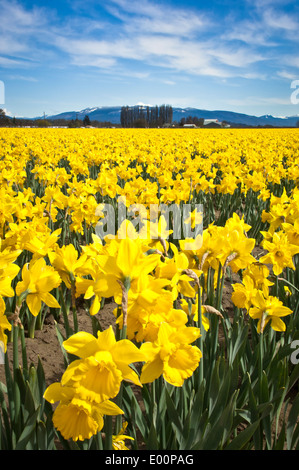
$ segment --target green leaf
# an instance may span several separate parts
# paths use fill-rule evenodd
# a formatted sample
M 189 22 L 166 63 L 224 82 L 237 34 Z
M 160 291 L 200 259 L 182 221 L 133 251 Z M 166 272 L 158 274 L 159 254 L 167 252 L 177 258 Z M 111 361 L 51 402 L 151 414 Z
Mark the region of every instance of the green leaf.
M 24 426 L 24 428 L 17 442 L 15 450 L 25 450 L 28 444 L 30 445 L 30 439 L 31 439 L 33 435 L 35 440 L 35 432 L 37 424 L 37 419 L 39 412 L 39 408 L 37 408 L 34 413 L 30 416 L 29 417 Z
M 44 422 L 40 421 L 37 425 L 36 433 L 37 441 L 37 449 L 40 450 L 48 450 L 47 443 L 47 431 L 46 426 Z
M 298 380 L 299 378 L 299 362 L 294 368 L 291 373 L 289 383 L 289 390 L 293 387 Z
M 190 409 L 189 414 L 190 414 L 189 433 L 184 435 L 184 440 L 182 448 L 187 450 L 191 448 L 200 438 L 203 427 L 201 424 L 201 419 L 203 415 L 202 411 L 203 409 L 203 400 L 204 396 L 205 382 L 203 381 L 200 386 L 195 396 L 194 402 L 191 404 L 190 402 Z M 187 417 L 189 420 L 189 416 Z
M 259 414 L 256 400 L 255 395 L 252 388 L 251 383 L 249 383 L 248 388 L 248 395 L 249 399 L 248 403 L 248 407 L 250 411 L 251 419 L 250 418 L 251 423 L 259 422 Z M 259 426 L 258 426 L 254 429 L 253 433 L 253 437 L 254 445 L 256 450 L 260 450 L 262 445 L 261 440 L 261 436 Z
M 31 415 L 36 411 L 37 407 L 35 406 L 35 402 L 33 397 L 32 392 L 29 386 L 28 385 L 25 396 L 24 405 L 22 406 L 23 410 L 23 419 L 25 423 Z
M 64 340 L 66 339 L 62 334 L 56 321 L 55 323 L 55 327 L 57 336 L 61 349 L 64 359 L 65 368 L 67 368 L 70 362 L 70 359 L 68 354 L 63 345 Z
M 218 397 L 220 383 L 219 370 L 219 361 L 216 361 L 213 369 L 212 372 L 210 384 L 208 396 L 209 398 L 209 408 L 210 412 L 212 411 L 214 407 Z
M 2 436 L 3 440 L 5 440 L 7 448 L 8 449 L 12 449 L 12 433 L 10 419 L 9 414 L 4 395 L 7 391 L 7 389 L 5 385 L 1 382 L 0 383 L 0 402 L 2 413 L 4 427 L 3 428 L 1 423 L 2 432 Z M 2 423 L 1 418 L 0 421 Z
M 295 447 L 297 438 L 298 438 L 298 432 L 299 425 L 298 427 L 299 405 L 299 395 L 297 395 L 290 410 L 287 422 L 286 433 L 287 446 L 288 450 L 292 450 Z M 297 425 L 297 430 L 296 428 Z
M 132 428 L 136 428 L 134 427 L 137 426 L 142 435 L 143 439 L 148 433 L 148 427 L 140 406 L 132 390 L 130 385 L 124 382 L 123 395 L 122 408 L 124 409 L 127 421 L 132 424 Z
M 216 423 L 211 422 L 211 426 L 209 431 L 204 437 L 202 448 L 204 450 L 214 450 L 221 449 L 224 439 L 225 441 L 231 432 L 231 431 L 235 409 L 236 398 L 238 392 L 236 391 L 227 405 L 223 410 L 222 406 L 221 412 L 218 419 Z
M 285 423 L 284 422 L 280 431 L 278 439 L 277 439 L 273 450 L 284 450 L 285 439 L 286 439 Z
M 229 359 L 229 363 L 232 364 L 236 359 L 238 355 L 241 356 L 246 346 L 246 342 L 248 338 L 248 326 L 242 327 L 242 330 L 240 325 L 237 321 L 233 326 L 233 330 L 232 339 L 233 347 L 232 349 L 230 348 L 231 353 Z
M 210 411 L 210 417 L 209 419 L 212 425 L 217 422 L 222 413 L 225 406 L 226 406 L 229 395 L 230 388 L 231 382 L 231 370 L 226 366 L 226 372 L 221 381 L 217 382 L 219 387 L 213 404 Z
M 178 439 L 181 443 L 181 439 L 185 436 L 183 436 L 183 426 L 180 419 L 176 408 L 167 388 L 165 386 L 165 394 L 166 402 L 168 417 L 178 435 Z
M 156 431 L 154 424 L 154 422 L 152 421 L 149 434 L 147 439 L 146 440 L 146 444 L 147 450 L 159 450 L 159 444 Z
M 263 370 L 262 379 L 260 384 L 261 390 L 261 399 L 262 403 L 269 403 L 270 398 L 269 397 L 269 387 L 266 373 Z M 270 417 L 268 414 L 262 421 L 267 447 L 269 450 L 271 447 L 271 422 Z
M 247 427 L 242 431 L 226 446 L 224 450 L 243 450 L 257 430 L 260 424 L 260 420 L 257 420 L 257 421 Z

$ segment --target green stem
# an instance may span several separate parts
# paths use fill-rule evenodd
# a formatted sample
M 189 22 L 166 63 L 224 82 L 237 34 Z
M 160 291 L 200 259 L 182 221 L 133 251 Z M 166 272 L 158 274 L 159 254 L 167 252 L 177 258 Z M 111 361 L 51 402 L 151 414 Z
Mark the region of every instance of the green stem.
M 40 330 L 42 329 L 43 320 L 42 317 L 42 307 L 36 318 L 35 327 L 35 329 Z
M 261 332 L 259 338 L 259 382 L 261 387 L 262 382 L 263 368 L 264 347 L 264 337 L 263 332 Z M 262 394 L 261 393 L 261 388 L 260 391 L 260 398 Z
M 259 341 L 259 391 L 258 389 L 259 397 L 259 403 L 260 405 L 263 401 L 263 394 L 262 387 L 263 379 L 262 381 L 263 371 L 263 367 L 264 347 L 264 337 L 263 332 L 260 332 Z M 259 435 L 258 433 L 259 439 L 259 446 L 260 446 L 258 450 L 262 450 L 263 448 L 263 428 L 262 419 L 259 426 Z
M 21 343 L 22 359 L 23 365 L 23 370 L 24 376 L 26 373 L 26 379 L 28 376 L 28 365 L 26 347 L 25 338 L 24 329 L 23 325 L 20 325 L 20 329 Z
M 66 307 L 64 296 L 64 293 L 61 286 L 59 288 L 60 295 L 60 299 L 61 307 L 63 315 L 65 328 L 67 338 L 69 338 L 73 333 L 73 332 L 69 324 L 67 308 Z
M 218 311 L 220 311 L 222 302 L 222 298 L 223 294 L 224 283 L 225 273 L 220 264 L 219 265 L 218 277 L 217 282 L 217 300 L 216 307 Z M 221 275 L 222 273 L 222 277 Z
M 28 327 L 29 331 L 28 332 L 29 338 L 33 339 L 35 335 L 36 317 L 34 316 L 29 312 L 28 317 L 28 321 L 29 325 Z
M 17 324 L 13 324 L 13 367 L 14 371 L 18 369 L 19 367 L 19 362 L 18 345 L 19 331 L 19 327 Z
M 203 334 L 202 313 L 202 307 L 201 288 L 199 284 L 198 299 L 198 326 L 200 330 L 200 336 L 198 339 L 198 346 L 203 356 Z M 202 383 L 204 375 L 203 366 L 203 359 L 202 357 L 199 363 L 199 385 Z
M 97 450 L 103 450 L 103 444 L 101 432 L 98 432 L 96 436 L 95 435 L 96 446 Z
M 13 380 L 12 385 L 13 395 L 13 399 L 14 419 L 12 424 L 13 430 L 13 436 L 16 442 L 21 432 L 21 428 L 20 424 L 21 424 L 20 418 L 21 408 L 21 393 L 18 384 L 17 376 L 17 372 L 20 366 L 19 363 L 18 342 L 19 336 L 19 327 L 18 323 L 14 323 L 13 326 Z
M 74 328 L 75 333 L 77 333 L 79 330 L 77 314 L 76 305 L 75 291 L 76 291 L 75 285 L 75 281 L 72 277 L 71 282 L 71 289 L 72 307 L 72 312 L 73 316 Z
M 282 278 L 278 278 L 277 276 L 276 281 L 278 284 L 278 281 L 282 281 L 291 287 L 298 292 L 299 292 L 299 289 L 298 288 L 293 285 L 295 284 L 293 284 L 286 279 Z
M 96 338 L 98 334 L 98 331 L 102 331 L 100 323 L 97 318 L 93 317 L 95 316 L 90 315 L 91 320 L 92 324 L 92 328 L 93 334 Z
M 222 296 L 224 281 L 224 273 L 221 264 L 219 263 L 217 282 L 216 293 L 216 308 L 219 312 L 220 311 L 222 300 Z M 214 330 L 212 331 L 213 337 L 213 341 L 211 355 L 212 365 L 214 361 L 216 354 L 218 343 L 219 322 L 217 316 L 212 316 L 213 319 L 211 323 L 211 328 Z M 222 278 L 221 276 L 222 273 Z
M 112 437 L 113 433 L 112 426 L 112 416 L 110 416 L 106 415 L 105 428 L 105 450 L 112 450 Z
M 117 435 L 120 431 L 122 427 L 122 415 L 117 415 L 115 419 L 115 435 Z M 123 393 L 123 383 L 121 383 L 120 387 L 119 392 L 116 398 L 116 402 L 117 406 L 122 407 Z

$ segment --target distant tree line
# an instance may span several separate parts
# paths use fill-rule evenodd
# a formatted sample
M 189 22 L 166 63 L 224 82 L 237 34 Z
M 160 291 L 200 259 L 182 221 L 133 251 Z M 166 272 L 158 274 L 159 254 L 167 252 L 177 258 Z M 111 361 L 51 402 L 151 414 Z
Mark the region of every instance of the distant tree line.
M 167 124 L 171 124 L 173 117 L 173 111 L 172 106 L 168 105 L 155 106 L 151 107 L 147 106 L 140 106 L 123 106 L 121 109 L 121 114 L 120 119 L 121 127 L 128 128 L 138 128 L 136 127 L 148 128 L 161 127 Z
M 186 117 L 188 118 L 183 117 L 179 122 L 179 126 L 182 127 L 186 124 L 193 124 L 198 127 L 203 127 L 204 123 L 204 118 L 200 118 L 191 116 Z
M 90 120 L 89 116 L 85 116 L 83 120 L 78 118 L 69 120 L 63 119 L 31 119 L 11 117 L 6 115 L 3 109 L 0 109 L 0 127 L 37 127 L 41 128 L 52 127 L 62 127 L 77 128 L 90 126 L 98 128 L 115 127 L 120 127 L 120 124 L 114 124 L 108 121 L 104 121 Z

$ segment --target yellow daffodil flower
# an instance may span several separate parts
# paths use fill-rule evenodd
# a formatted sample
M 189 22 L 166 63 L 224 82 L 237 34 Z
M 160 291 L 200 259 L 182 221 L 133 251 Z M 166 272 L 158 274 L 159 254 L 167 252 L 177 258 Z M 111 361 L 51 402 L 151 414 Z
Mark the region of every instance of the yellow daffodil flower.
M 272 241 L 264 240 L 263 243 L 263 247 L 269 252 L 260 258 L 260 262 L 267 264 L 272 264 L 274 274 L 277 275 L 281 274 L 284 268 L 288 267 L 292 269 L 295 269 L 293 258 L 295 254 L 299 253 L 299 246 L 290 244 L 287 235 L 283 232 L 275 232 L 273 235 Z
M 88 258 L 86 254 L 80 256 L 78 252 L 75 248 L 73 244 L 69 244 L 61 247 L 57 247 L 55 251 L 49 253 L 49 259 L 52 265 L 59 274 L 61 278 L 64 282 L 67 287 L 71 289 L 72 281 L 76 275 L 86 275 L 90 273 L 92 265 Z
M 175 386 L 181 387 L 185 380 L 192 375 L 194 371 L 198 366 L 202 354 L 197 346 L 191 346 L 191 343 L 195 341 L 200 335 L 199 329 L 194 327 L 185 327 L 177 329 L 163 322 L 160 326 L 157 340 L 153 342 L 146 342 L 141 345 L 141 350 L 147 358 L 147 360 L 142 369 L 140 379 L 141 383 L 145 383 L 152 382 L 162 375 L 166 381 Z
M 25 300 L 32 315 L 37 316 L 40 311 L 42 303 L 43 302 L 48 306 L 54 308 L 61 308 L 55 297 L 50 293 L 52 290 L 60 285 L 61 281 L 59 274 L 55 271 L 53 267 L 46 265 L 46 262 L 44 258 L 40 258 L 37 260 L 33 260 L 29 263 L 25 264 L 22 269 L 22 281 L 19 281 L 16 287 L 16 294 L 19 296 L 25 296 Z
M 129 381 L 137 385 L 141 385 L 137 373 L 132 370 L 129 366 L 131 363 L 145 360 L 144 353 L 139 350 L 132 342 L 127 339 L 116 341 L 112 326 L 102 332 L 98 332 L 97 338 L 91 334 L 86 332 L 78 332 L 66 340 L 63 345 L 67 352 L 81 358 L 72 362 L 66 370 L 62 378 L 61 384 L 74 387 L 83 399 L 89 400 L 99 403 L 107 399 L 115 397 L 119 390 L 122 380 Z
M 129 450 L 127 446 L 125 444 L 125 439 L 134 440 L 132 437 L 124 434 L 128 424 L 129 423 L 125 422 L 122 428 L 118 434 L 114 436 L 112 436 L 112 441 L 113 449 L 116 450 Z
M 65 439 L 71 439 L 75 441 L 89 439 L 103 428 L 104 424 L 103 415 L 118 415 L 124 413 L 116 404 L 109 400 L 105 400 L 99 403 L 82 399 L 78 394 L 76 388 L 66 386 L 59 383 L 53 383 L 45 390 L 44 397 L 48 402 L 53 403 L 59 402 L 58 406 L 55 408 L 53 416 L 53 424 L 60 432 Z
M 257 329 L 258 333 L 262 333 L 267 323 L 270 322 L 272 329 L 280 332 L 285 331 L 286 327 L 285 323 L 280 318 L 291 314 L 292 312 L 288 307 L 284 306 L 282 302 L 276 297 L 267 295 L 269 296 L 265 297 L 261 291 L 257 291 L 256 295 L 252 299 L 252 306 L 249 310 L 250 317 L 254 319 L 258 319 Z
M 3 345 L 3 349 L 2 354 L 3 352 L 5 353 L 7 349 L 7 336 L 5 333 L 6 330 L 11 331 L 12 327 L 11 323 L 8 320 L 5 314 L 4 315 L 5 305 L 3 299 L 0 296 L 0 347 L 1 349 L 1 344 Z M 2 302 L 4 305 L 2 306 L 1 307 Z M 1 355 L 1 350 L 0 353 Z
M 194 303 L 190 303 L 185 300 L 187 299 L 182 299 L 181 302 L 181 306 L 184 311 L 188 316 L 191 315 L 191 319 L 196 322 L 199 320 L 198 313 L 198 302 L 196 298 Z M 202 319 L 202 325 L 205 331 L 208 331 L 210 327 L 210 323 L 208 318 L 205 315 L 205 308 L 206 307 L 202 306 L 202 313 L 201 311 Z M 189 309 L 189 304 L 191 307 L 190 311 Z
M 239 308 L 244 308 L 248 311 L 252 304 L 252 299 L 256 294 L 257 290 L 254 283 L 253 279 L 248 275 L 243 277 L 242 283 L 236 283 L 232 284 L 233 291 L 231 298 L 232 302 Z

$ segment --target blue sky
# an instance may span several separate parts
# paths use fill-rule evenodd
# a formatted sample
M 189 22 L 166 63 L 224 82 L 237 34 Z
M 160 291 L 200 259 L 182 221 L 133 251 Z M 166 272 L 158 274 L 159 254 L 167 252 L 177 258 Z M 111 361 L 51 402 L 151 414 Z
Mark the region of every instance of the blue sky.
M 10 115 L 33 117 L 98 106 L 132 105 L 140 102 L 153 105 L 168 104 L 180 107 L 194 107 L 211 110 L 220 109 L 256 115 L 270 114 L 280 116 L 299 114 L 299 104 L 291 102 L 292 82 L 299 79 L 299 2 L 279 0 L 222 1 L 170 0 L 110 0 L 102 1 L 80 0 L 50 1 L 0 0 L 0 79 L 5 89 L 3 106 Z

